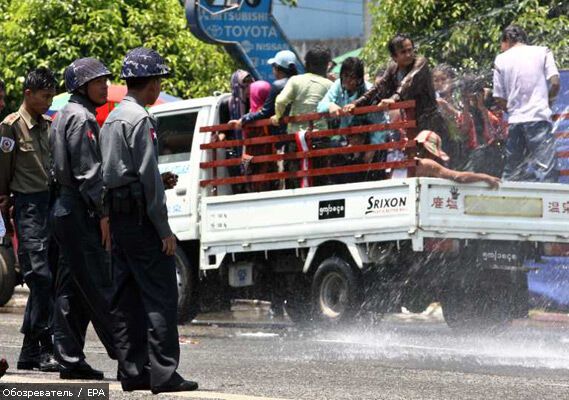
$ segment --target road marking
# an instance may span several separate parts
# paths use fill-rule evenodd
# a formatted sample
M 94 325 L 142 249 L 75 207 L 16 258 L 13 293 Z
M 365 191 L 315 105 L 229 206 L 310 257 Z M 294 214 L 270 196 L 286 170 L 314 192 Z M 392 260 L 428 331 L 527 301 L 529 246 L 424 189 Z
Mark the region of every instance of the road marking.
M 39 378 L 34 376 L 22 375 L 17 375 L 8 373 L 2 378 L 1 383 L 4 385 L 11 383 L 39 383 L 37 384 L 48 383 L 62 384 L 69 383 L 109 383 L 109 390 L 115 392 L 122 392 L 121 384 L 115 381 L 111 382 L 107 381 L 91 381 L 69 380 L 51 379 Z M 228 393 L 201 391 L 197 391 L 189 392 L 165 393 L 165 395 L 183 398 L 202 399 L 227 400 L 290 400 L 290 399 L 256 396 Z M 140 391 L 141 394 L 146 392 L 151 393 L 148 391 Z

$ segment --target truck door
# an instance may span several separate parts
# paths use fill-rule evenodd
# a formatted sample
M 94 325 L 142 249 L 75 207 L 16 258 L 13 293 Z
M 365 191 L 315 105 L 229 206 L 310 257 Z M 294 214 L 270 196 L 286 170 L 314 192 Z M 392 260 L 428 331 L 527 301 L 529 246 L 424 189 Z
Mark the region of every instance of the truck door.
M 199 126 L 205 125 L 208 120 L 209 107 L 192 108 L 156 114 L 158 122 L 159 169 L 161 173 L 169 171 L 179 176 L 177 187 L 166 192 L 169 221 L 171 228 L 180 240 L 189 240 L 197 238 L 197 181 L 198 177 L 191 173 L 191 153 L 201 149 L 192 149 L 192 143 L 195 135 L 199 135 Z M 199 161 L 195 156 L 195 161 Z

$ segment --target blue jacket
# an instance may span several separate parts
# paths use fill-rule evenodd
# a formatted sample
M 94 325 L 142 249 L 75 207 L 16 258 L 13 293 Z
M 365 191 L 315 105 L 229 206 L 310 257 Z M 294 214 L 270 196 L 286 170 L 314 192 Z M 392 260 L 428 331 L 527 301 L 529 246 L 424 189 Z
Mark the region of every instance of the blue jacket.
M 356 100 L 372 87 L 371 83 L 365 82 L 363 87 L 351 94 L 342 87 L 340 78 L 334 82 L 334 83 L 325 96 L 318 104 L 317 111 L 321 113 L 329 111 L 330 104 L 335 104 L 341 107 L 352 103 Z M 357 119 L 366 119 L 369 123 L 373 124 L 388 123 L 389 121 L 387 114 L 383 112 L 378 112 L 364 115 Z M 387 136 L 387 131 L 378 131 L 370 134 L 370 143 L 372 144 L 385 143 Z M 340 118 L 340 128 L 348 127 L 354 124 L 360 125 L 359 121 L 356 121 L 354 116 L 345 116 Z

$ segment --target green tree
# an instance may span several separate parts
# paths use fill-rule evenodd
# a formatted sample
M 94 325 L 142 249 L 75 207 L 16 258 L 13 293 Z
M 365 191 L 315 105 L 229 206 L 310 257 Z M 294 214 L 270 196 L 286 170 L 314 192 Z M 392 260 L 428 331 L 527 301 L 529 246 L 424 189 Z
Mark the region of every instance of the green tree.
M 60 78 L 66 66 L 78 57 L 93 56 L 105 62 L 112 71 L 117 82 L 123 58 L 128 49 L 143 45 L 154 48 L 164 55 L 173 73 L 164 83 L 164 90 L 179 97 L 197 97 L 210 95 L 217 90 L 228 90 L 231 72 L 237 67 L 222 47 L 206 44 L 193 37 L 188 28 L 183 8 L 177 0 L 0 0 L 0 41 L 1 45 L 0 76 L 6 81 L 9 107 L 13 110 L 21 100 L 22 85 L 27 71 L 38 66 L 46 66 L 54 70 Z
M 502 29 L 512 23 L 518 24 L 527 31 L 531 44 L 544 45 L 552 49 L 559 67 L 569 67 L 569 3 L 556 0 L 475 0 L 466 2 L 462 0 L 374 0 L 369 9 L 373 19 L 373 28 L 371 37 L 365 48 L 364 56 L 371 66 L 383 66 L 390 57 L 386 48 L 389 39 L 397 32 L 406 32 L 413 37 L 420 53 L 428 57 L 433 64 L 446 62 L 460 69 L 490 71 L 494 59 L 500 50 L 499 40 Z

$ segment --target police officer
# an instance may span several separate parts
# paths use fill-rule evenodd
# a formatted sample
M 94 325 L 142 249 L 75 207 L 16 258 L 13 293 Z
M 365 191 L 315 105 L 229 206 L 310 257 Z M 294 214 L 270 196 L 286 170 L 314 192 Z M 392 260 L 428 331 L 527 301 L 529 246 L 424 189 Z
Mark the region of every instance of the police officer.
M 165 198 L 163 178 L 167 180 L 167 187 L 174 184 L 172 175 L 161 176 L 158 169 L 157 130 L 156 121 L 144 107 L 155 102 L 161 90 L 161 79 L 170 73 L 164 60 L 156 51 L 146 48 L 137 48 L 128 52 L 124 60 L 120 77 L 127 80 L 128 93 L 120 105 L 111 112 L 101 130 L 100 144 L 103 158 L 103 180 L 108 193 L 106 197 L 110 208 L 110 228 L 112 239 L 112 257 L 115 276 L 114 281 L 116 292 L 113 298 L 113 312 L 117 325 L 115 336 L 123 390 L 151 389 L 153 393 L 196 390 L 199 385 L 195 382 L 185 380 L 176 372 L 180 354 L 177 325 L 177 290 L 174 254 L 176 246 L 176 239 L 169 226 Z
M 44 115 L 51 105 L 57 83 L 52 72 L 46 68 L 38 68 L 28 74 L 24 83 L 24 100 L 18 111 L 6 117 L 0 125 L 0 203 L 7 217 L 11 193 L 14 201 L 14 217 L 18 242 L 18 256 L 24 279 L 30 290 L 21 331 L 24 335 L 23 344 L 17 365 L 17 369 L 48 371 L 58 371 L 58 366 L 53 357 L 51 315 L 53 307 L 52 276 L 48 258 L 48 251 L 50 235 L 48 227 L 50 196 L 49 192 L 50 174 L 49 136 L 50 118 Z
M 90 321 L 111 358 L 116 359 L 112 329 L 113 324 L 110 312 L 110 302 L 112 294 L 112 279 L 110 258 L 103 245 L 108 242 L 108 217 L 103 213 L 102 202 L 103 187 L 99 143 L 99 126 L 96 120 L 96 107 L 106 104 L 108 91 L 108 79 L 111 73 L 101 62 L 93 58 L 80 58 L 66 68 L 64 75 L 66 89 L 71 95 L 69 102 L 59 112 L 52 129 L 50 144 L 58 193 L 53 208 L 53 221 L 54 231 L 61 253 L 56 280 L 56 295 L 54 315 L 54 333 L 55 355 L 61 367 L 60 379 L 103 379 L 103 373 L 92 368 L 85 360 L 84 348 L 86 330 Z

